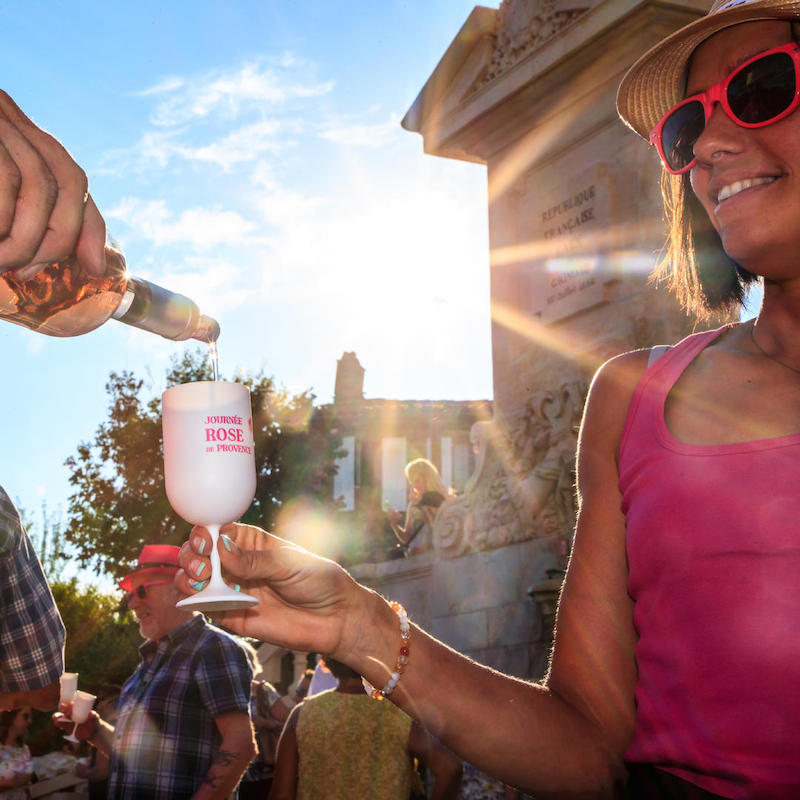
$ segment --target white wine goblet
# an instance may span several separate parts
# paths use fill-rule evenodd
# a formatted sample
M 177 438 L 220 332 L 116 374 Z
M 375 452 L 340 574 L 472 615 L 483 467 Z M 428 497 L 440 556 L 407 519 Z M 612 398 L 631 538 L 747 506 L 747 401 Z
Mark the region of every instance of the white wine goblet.
M 250 607 L 258 602 L 256 598 L 230 588 L 222 579 L 218 548 L 219 530 L 222 525 L 237 520 L 249 507 L 255 494 L 256 480 L 250 394 L 246 385 L 220 381 L 199 381 L 170 387 L 162 394 L 162 421 L 166 494 L 172 507 L 186 522 L 205 527 L 210 533 L 212 544 L 210 555 L 211 574 L 203 591 L 179 601 L 178 606 L 213 611 Z
M 87 721 L 96 699 L 96 696 L 90 693 L 79 690 L 76 690 L 71 709 L 70 718 L 74 723 L 73 729 L 71 734 L 64 736 L 65 740 L 79 744 L 80 740 L 76 738 L 75 733 L 79 724 Z

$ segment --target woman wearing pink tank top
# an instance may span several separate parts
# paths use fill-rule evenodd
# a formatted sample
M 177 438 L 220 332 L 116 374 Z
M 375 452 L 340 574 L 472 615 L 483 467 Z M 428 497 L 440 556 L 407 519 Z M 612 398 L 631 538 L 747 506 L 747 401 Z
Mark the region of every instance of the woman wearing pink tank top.
M 666 170 L 665 199 L 671 217 L 668 253 L 661 271 L 689 310 L 700 315 L 740 306 L 748 283 L 763 282 L 763 304 L 756 320 L 689 337 L 648 367 L 648 352 L 638 351 L 614 358 L 598 371 L 587 401 L 578 454 L 579 522 L 560 602 L 550 672 L 542 685 L 519 681 L 473 663 L 400 618 L 403 649 L 395 610 L 336 566 L 249 526 L 229 527 L 230 548 L 222 552 L 223 567 L 260 599 L 259 607 L 222 619 L 236 632 L 295 649 L 316 649 L 350 665 L 470 763 L 538 797 L 571 797 L 800 799 L 800 359 L 800 0 L 717 0 L 708 14 L 664 40 L 634 64 L 619 88 L 618 110 L 628 125 L 656 146 Z M 206 531 L 196 530 L 182 553 L 185 592 L 206 558 Z

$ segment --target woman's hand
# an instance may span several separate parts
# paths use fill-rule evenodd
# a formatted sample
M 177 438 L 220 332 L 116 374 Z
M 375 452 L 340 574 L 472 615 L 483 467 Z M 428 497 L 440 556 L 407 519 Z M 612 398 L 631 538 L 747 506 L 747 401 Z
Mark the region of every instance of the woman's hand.
M 368 599 L 373 593 L 358 584 L 344 569 L 334 562 L 317 556 L 298 546 L 274 536 L 254 526 L 233 523 L 223 527 L 218 547 L 224 576 L 228 583 L 239 584 L 242 591 L 259 598 L 258 604 L 250 608 L 213 614 L 215 620 L 233 632 L 296 650 L 329 654 L 340 660 L 349 660 L 366 625 L 365 616 L 369 616 Z M 209 574 L 210 535 L 205 528 L 195 527 L 179 555 L 183 569 L 176 577 L 176 585 L 182 593 L 190 595 L 202 589 Z
M 105 224 L 88 193 L 88 182 L 85 174 L 59 142 L 32 122 L 6 93 L 0 90 L 0 273 L 16 269 L 15 276 L 22 280 L 30 278 L 47 264 L 74 255 L 89 274 L 102 275 L 105 270 Z

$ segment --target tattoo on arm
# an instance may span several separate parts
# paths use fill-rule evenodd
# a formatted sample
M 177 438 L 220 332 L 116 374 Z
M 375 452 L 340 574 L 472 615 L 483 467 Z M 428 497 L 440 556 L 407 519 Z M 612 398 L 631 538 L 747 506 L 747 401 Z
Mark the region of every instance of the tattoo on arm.
M 211 767 L 204 777 L 203 782 L 213 788 L 217 788 L 220 782 L 225 776 L 220 774 L 214 770 L 214 766 L 221 766 L 227 768 L 236 762 L 240 758 L 240 754 L 220 748 L 215 755 Z
M 219 749 L 214 759 L 214 764 L 220 764 L 225 766 L 229 766 L 242 757 L 240 754 L 227 750 Z

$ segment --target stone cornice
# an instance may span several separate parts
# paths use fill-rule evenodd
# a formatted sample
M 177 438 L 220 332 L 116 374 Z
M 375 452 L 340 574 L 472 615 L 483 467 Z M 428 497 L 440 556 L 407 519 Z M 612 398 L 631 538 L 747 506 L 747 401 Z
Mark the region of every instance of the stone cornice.
M 574 86 L 571 102 L 582 115 L 569 131 L 576 137 L 605 120 L 616 125 L 614 98 L 617 83 L 628 66 L 643 52 L 673 30 L 703 14 L 709 5 L 708 0 L 549 0 L 506 0 L 498 11 L 478 7 L 473 11 L 402 121 L 405 129 L 422 134 L 425 153 L 484 163 L 505 144 L 530 133 L 563 108 L 558 103 L 564 86 Z M 579 106 L 583 97 L 588 104 L 585 114 Z M 600 98 L 602 109 L 595 107 Z

